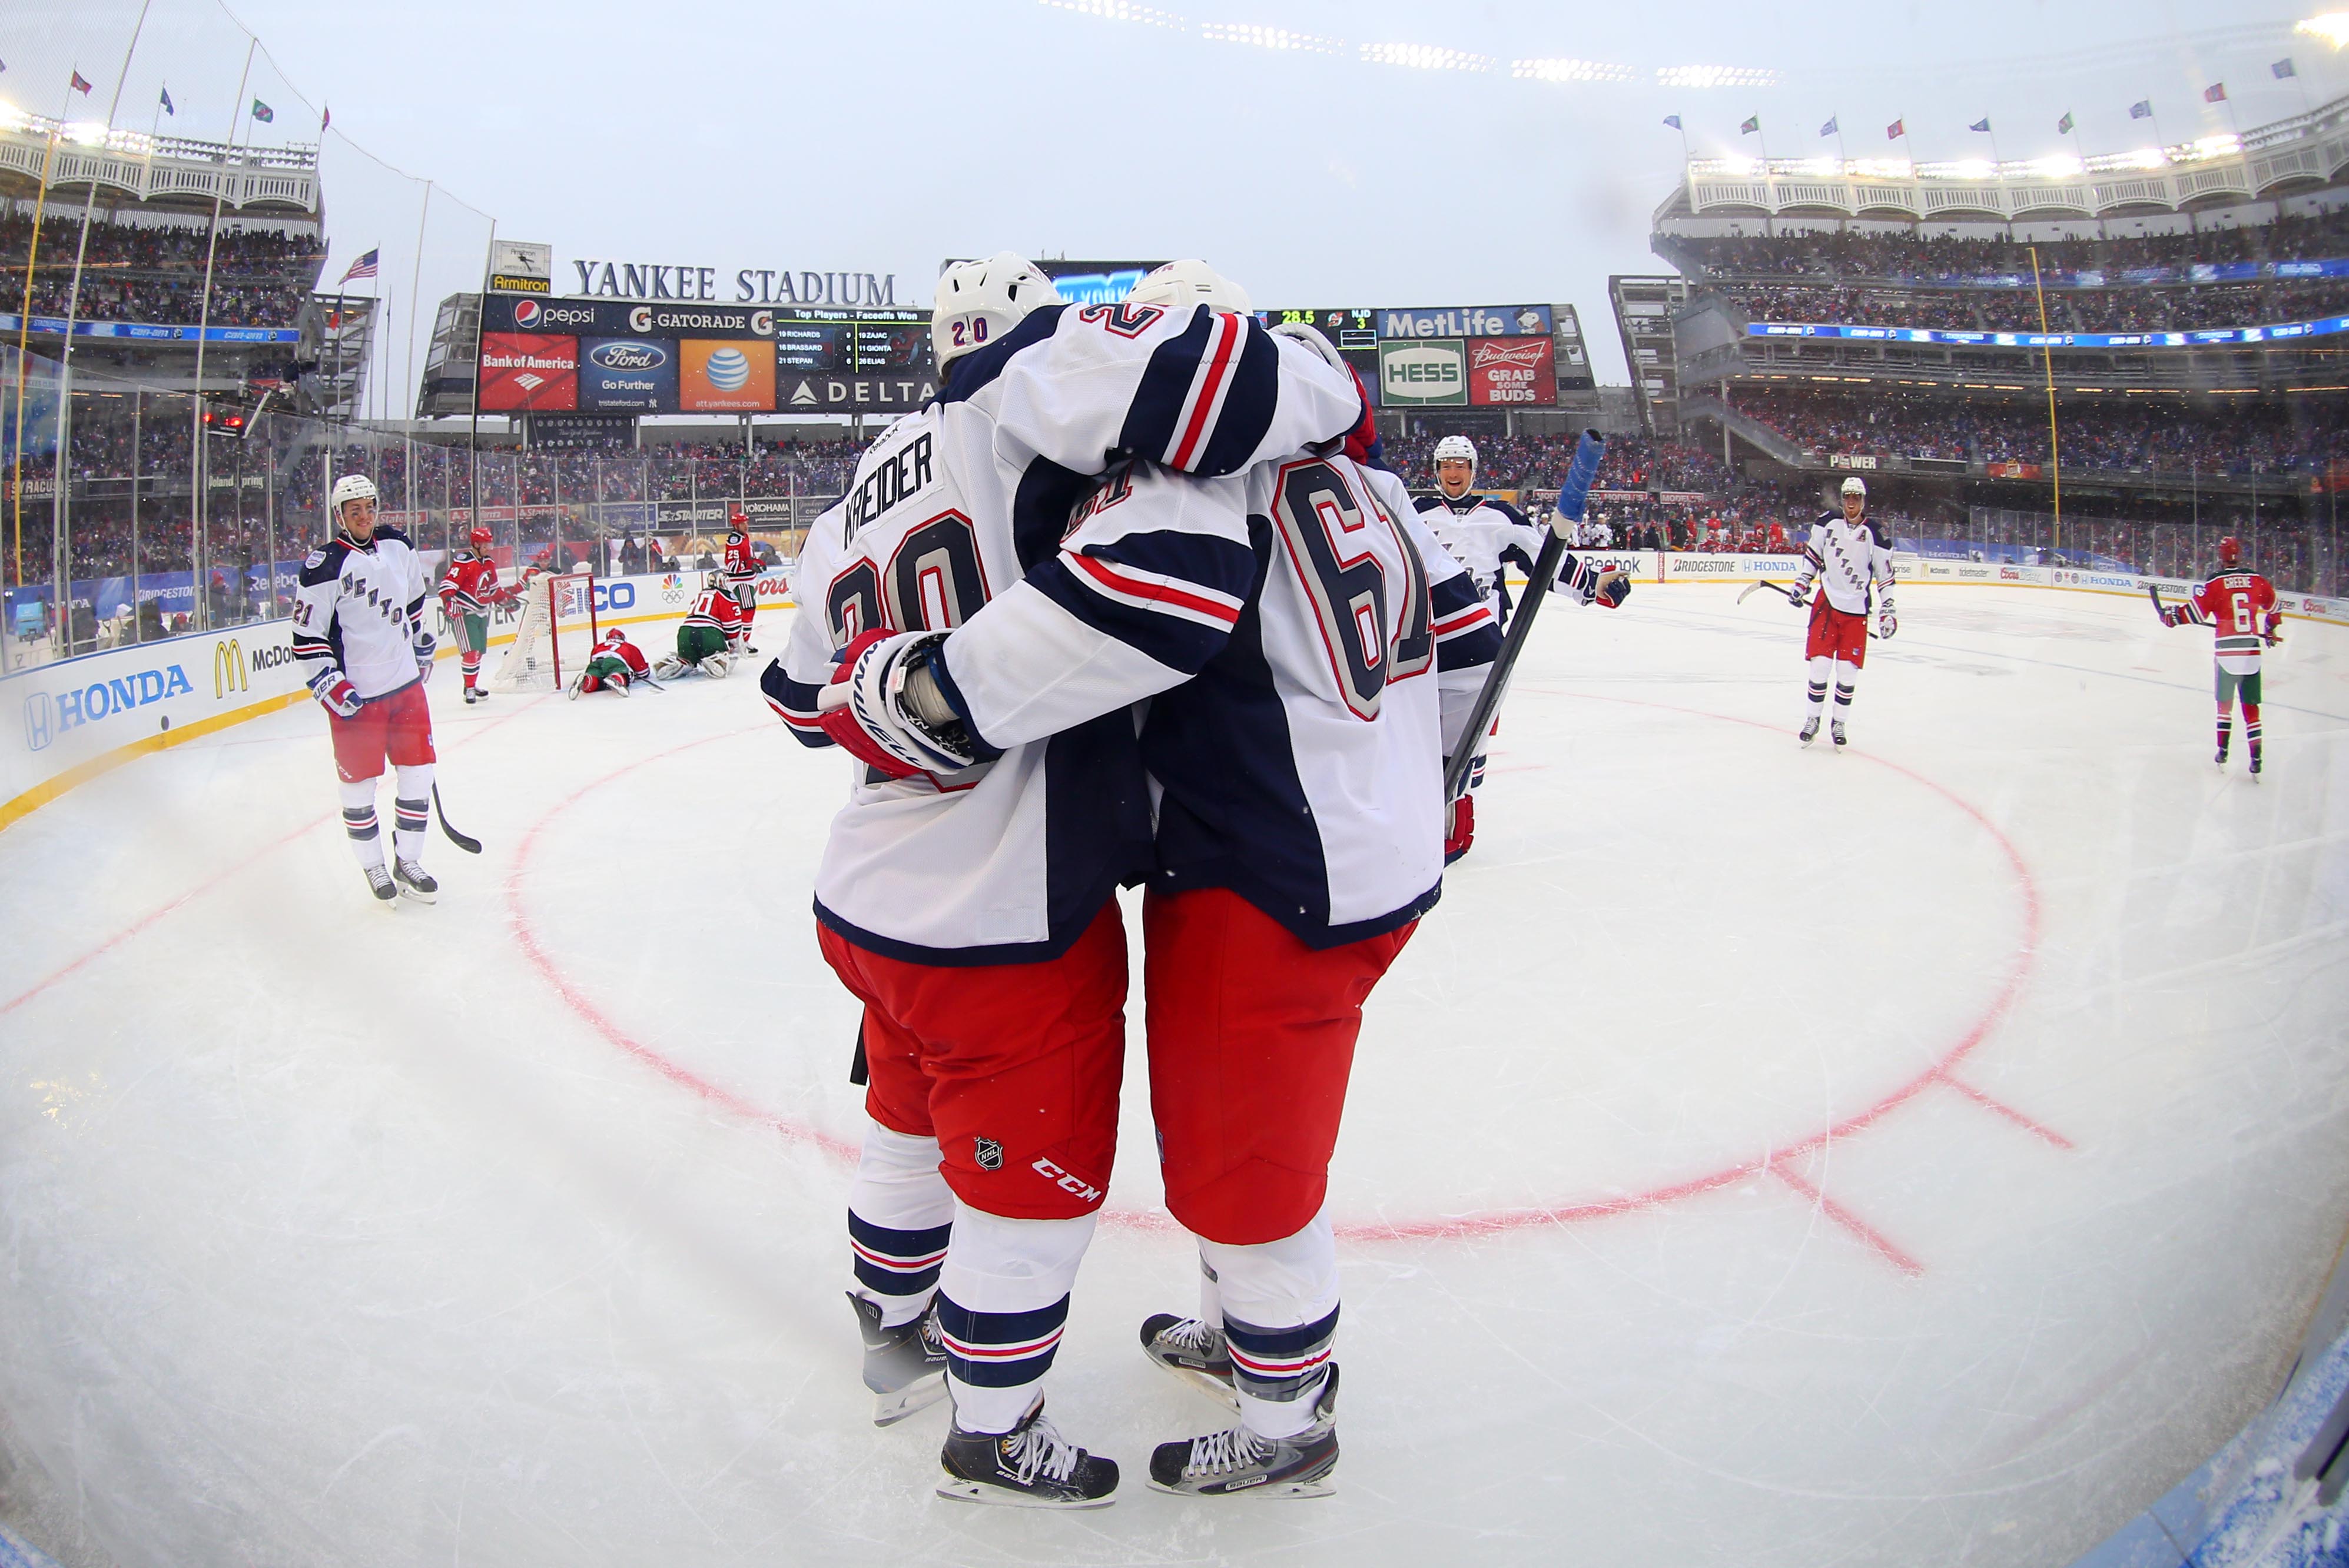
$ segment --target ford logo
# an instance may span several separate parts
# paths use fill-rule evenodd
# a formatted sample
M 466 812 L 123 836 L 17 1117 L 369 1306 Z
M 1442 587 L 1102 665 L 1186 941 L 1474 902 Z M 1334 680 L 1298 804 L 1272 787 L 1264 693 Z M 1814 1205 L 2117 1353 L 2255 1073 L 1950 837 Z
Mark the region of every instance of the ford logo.
M 591 362 L 603 369 L 616 371 L 654 369 L 667 363 L 668 352 L 657 342 L 609 343 L 598 346 L 589 356 Z
M 515 304 L 513 315 L 516 327 L 525 330 L 535 327 L 539 323 L 542 314 L 542 307 L 536 300 L 523 299 Z

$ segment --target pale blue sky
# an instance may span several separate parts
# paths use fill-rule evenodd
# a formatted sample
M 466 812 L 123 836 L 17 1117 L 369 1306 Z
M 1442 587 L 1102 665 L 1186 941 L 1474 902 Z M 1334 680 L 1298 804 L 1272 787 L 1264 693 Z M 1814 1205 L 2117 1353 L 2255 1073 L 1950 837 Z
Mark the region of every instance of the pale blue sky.
M 1698 151 L 1755 148 L 1738 122 L 1758 112 L 1774 156 L 1834 150 L 1817 129 L 1836 116 L 1852 156 L 1886 151 L 1885 124 L 1905 118 L 1918 159 L 1987 154 L 1968 123 L 1988 114 L 2008 159 L 2063 150 L 2054 122 L 2069 109 L 2086 151 L 2116 150 L 2151 139 L 2127 105 L 2150 96 L 2170 140 L 2231 128 L 2228 108 L 2204 105 L 2202 88 L 2221 78 L 2246 128 L 2349 92 L 2349 58 L 2290 29 L 2337 0 L 2195 5 L 2015 0 L 1574 7 L 1506 0 L 1415 5 L 1394 0 L 1167 0 L 1185 30 L 1108 21 L 1040 0 L 809 5 L 685 0 L 667 8 L 411 0 L 394 7 L 246 0 L 236 10 L 267 47 L 248 89 L 278 111 L 262 139 L 311 139 L 321 99 L 335 119 L 326 160 L 333 279 L 352 254 L 378 244 L 398 314 L 413 284 L 422 310 L 477 273 L 484 220 L 437 198 L 416 274 L 419 187 L 379 166 L 383 160 L 497 217 L 502 235 L 553 242 L 559 258 L 599 256 L 709 265 L 895 272 L 902 298 L 924 304 L 940 256 L 1012 248 L 1076 256 L 1206 255 L 1271 305 L 1423 305 L 1568 300 L 1583 310 L 1602 380 L 1624 379 L 1604 300 L 1609 272 L 1661 270 L 1647 247 L 1648 219 L 1676 177 L 1682 148 L 1661 117 L 1679 112 Z M 166 79 L 179 110 L 165 129 L 222 134 L 243 46 L 217 0 L 154 0 L 117 119 L 144 129 Z M 71 66 L 98 85 L 74 114 L 104 114 L 137 0 L 39 0 L 0 19 L 0 96 L 48 113 Z M 1361 62 L 1364 44 L 1435 45 L 1497 59 L 1491 73 L 1422 71 Z M 1509 77 L 1511 60 L 1567 57 L 1629 69 L 1630 81 L 1555 85 Z M 1697 64 L 1775 71 L 1775 86 L 1703 89 L 1659 86 L 1658 68 Z M 1212 38 L 1209 25 L 1272 26 L 1331 41 L 1342 53 L 1270 50 Z M 2289 54 L 2300 76 L 2278 81 L 2269 63 Z

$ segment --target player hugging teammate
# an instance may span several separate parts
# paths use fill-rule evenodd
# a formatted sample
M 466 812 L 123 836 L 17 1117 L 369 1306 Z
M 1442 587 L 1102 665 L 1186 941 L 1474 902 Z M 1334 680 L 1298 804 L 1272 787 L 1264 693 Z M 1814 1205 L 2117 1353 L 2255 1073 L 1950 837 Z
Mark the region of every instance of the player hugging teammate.
M 329 497 L 336 534 L 305 559 L 293 614 L 292 650 L 305 670 L 305 682 L 328 715 L 347 834 L 377 899 L 434 902 L 439 886 L 419 863 L 429 821 L 435 752 L 424 686 L 432 670 L 437 643 L 421 623 L 429 586 L 423 565 L 404 533 L 376 524 L 377 488 L 364 475 L 348 474 L 336 481 Z M 394 866 L 386 869 L 375 799 L 387 759 L 396 771 Z
M 1119 305 L 1065 306 L 1037 270 L 1009 253 L 945 273 L 932 325 L 945 390 L 865 453 L 847 499 L 816 523 L 800 560 L 801 617 L 761 686 L 795 736 L 848 750 L 862 765 L 816 874 L 820 944 L 861 1002 L 871 1124 L 849 1199 L 854 1301 L 881 1424 L 952 1393 L 942 1496 L 1040 1507 L 1096 1507 L 1112 1499 L 1118 1467 L 1065 1440 L 1043 1415 L 1041 1392 L 1112 1170 L 1123 1055 L 1126 954 L 1115 888 L 1143 882 L 1152 1093 L 1170 1207 L 1199 1237 L 1210 1298 L 1202 1319 L 1154 1316 L 1141 1330 L 1153 1361 L 1202 1377 L 1241 1413 L 1238 1427 L 1158 1447 L 1151 1484 L 1184 1495 L 1319 1493 L 1335 1462 L 1337 1269 L 1322 1198 L 1362 1001 L 1437 892 L 1444 717 L 1458 727 L 1498 640 L 1466 577 L 1427 536 L 1397 481 L 1361 464 L 1374 432 L 1358 384 L 1326 341 L 1267 332 L 1202 263 L 1174 263 Z
M 2228 761 L 2233 706 L 2240 701 L 2251 775 L 2261 775 L 2263 764 L 2261 715 L 2262 652 L 2281 642 L 2280 626 L 2282 619 L 2272 585 L 2263 575 L 2242 568 L 2240 542 L 2230 535 L 2218 542 L 2220 571 L 2197 588 L 2182 605 L 2163 606 L 2158 590 L 2148 589 L 2166 625 L 2209 625 L 2214 631 L 2217 765 L 2222 769 Z

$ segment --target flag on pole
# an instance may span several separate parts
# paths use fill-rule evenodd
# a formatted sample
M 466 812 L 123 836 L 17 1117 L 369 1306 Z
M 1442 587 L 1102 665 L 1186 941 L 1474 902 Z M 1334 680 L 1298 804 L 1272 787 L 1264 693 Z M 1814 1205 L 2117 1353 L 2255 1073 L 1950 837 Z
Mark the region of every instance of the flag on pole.
M 322 106 L 322 113 L 321 130 L 322 134 L 331 125 L 331 110 L 330 106 Z
M 344 284 L 357 279 L 373 278 L 378 275 L 379 249 L 372 248 L 352 263 L 341 280 Z
M 176 114 L 175 107 L 171 98 L 166 85 L 160 91 L 160 106 L 166 114 L 175 118 Z
M 1677 130 L 1683 129 L 1682 119 L 1678 114 L 1672 114 L 1663 118 L 1662 123 Z
M 1886 134 L 1889 139 L 1899 139 L 1905 136 L 1905 119 L 1895 120 L 1888 126 Z
M 1838 117 L 1831 117 L 1829 120 L 1823 125 L 1819 133 L 1822 138 L 1839 134 Z
M 253 101 L 251 118 L 256 121 L 265 123 L 274 122 L 274 111 L 267 104 L 256 97 Z
M 2129 113 L 2131 119 L 2147 119 L 2151 117 L 2152 110 L 2149 99 L 2142 99 L 2130 106 Z
M 2068 110 L 2060 119 L 2057 127 L 2059 135 L 2069 135 L 2075 128 L 2075 117 Z
M 2278 80 L 2296 77 L 2296 69 L 2290 57 L 2271 63 L 2271 73 Z
M 2211 84 L 2204 89 L 2203 98 L 2206 103 L 2217 103 L 2228 100 L 2224 82 Z
M 92 91 L 93 84 L 80 75 L 77 68 L 71 72 L 70 82 L 71 89 L 86 96 Z
M 1743 123 L 1740 129 L 1740 135 L 1759 133 L 1760 126 L 1758 115 L 1749 118 Z
M 1981 133 L 1988 133 L 1991 129 L 1990 119 L 1986 117 L 1968 126 L 1971 131 Z

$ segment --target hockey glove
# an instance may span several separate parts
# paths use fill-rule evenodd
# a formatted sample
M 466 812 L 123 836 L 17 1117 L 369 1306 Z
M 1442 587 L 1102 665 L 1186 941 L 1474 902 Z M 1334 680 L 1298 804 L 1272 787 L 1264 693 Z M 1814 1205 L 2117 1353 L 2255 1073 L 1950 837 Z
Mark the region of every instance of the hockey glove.
M 874 631 L 862 634 L 842 651 L 834 674 L 819 697 L 819 726 L 842 748 L 895 779 L 959 770 L 999 754 L 977 740 L 944 699 L 928 667 L 947 633 L 895 634 Z
M 1879 634 L 1881 638 L 1889 640 L 1894 636 L 1897 629 L 1898 622 L 1893 607 L 1888 603 L 1881 609 L 1879 618 Z
M 429 681 L 436 663 L 437 641 L 431 633 L 419 629 L 412 643 L 412 648 L 418 664 L 419 683 Z
M 1446 810 L 1444 852 L 1444 863 L 1448 866 L 1464 855 L 1473 845 L 1475 831 L 1474 795 L 1464 793 L 1449 803 Z
M 365 704 L 347 677 L 338 676 L 317 692 L 320 702 L 334 714 L 347 719 L 357 717 Z
M 1791 605 L 1798 610 L 1807 608 L 1811 584 L 1804 582 L 1797 582 L 1786 593 L 1787 599 Z
M 1628 573 L 1618 567 L 1601 566 L 1578 558 L 1571 561 L 1561 580 L 1582 603 L 1597 603 L 1605 608 L 1618 608 L 1629 596 L 1630 582 Z

